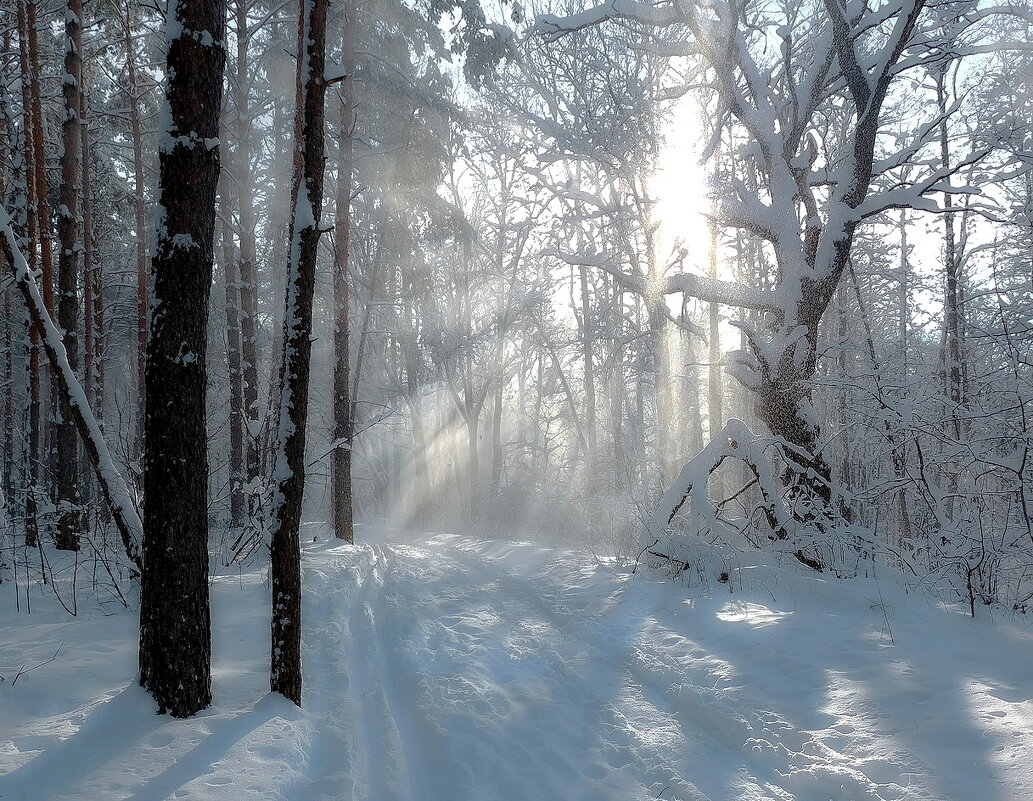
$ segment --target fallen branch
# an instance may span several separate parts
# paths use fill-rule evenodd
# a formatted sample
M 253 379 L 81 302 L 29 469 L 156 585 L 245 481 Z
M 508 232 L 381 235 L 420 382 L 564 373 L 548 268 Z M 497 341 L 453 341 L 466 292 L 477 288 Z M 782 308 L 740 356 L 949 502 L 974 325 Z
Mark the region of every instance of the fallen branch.
M 56 660 L 63 646 L 63 642 L 59 646 L 53 657 L 30 668 L 24 668 L 20 669 L 13 679 L 11 684 L 12 688 L 23 674 L 27 673 L 51 663 Z

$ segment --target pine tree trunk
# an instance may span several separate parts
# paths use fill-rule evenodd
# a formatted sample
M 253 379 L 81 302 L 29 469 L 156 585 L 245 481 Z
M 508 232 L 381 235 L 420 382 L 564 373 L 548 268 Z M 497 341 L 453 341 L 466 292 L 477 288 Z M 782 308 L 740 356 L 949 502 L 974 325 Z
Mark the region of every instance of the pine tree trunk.
M 10 294 L 5 294 L 3 306 L 4 322 L 4 346 L 2 380 L 5 389 L 3 403 L 4 441 L 3 485 L 4 495 L 9 504 L 15 496 L 14 476 L 15 454 L 15 396 L 14 373 L 15 324 Z
M 136 293 L 137 311 L 135 328 L 136 332 L 136 374 L 138 394 L 137 400 L 141 411 L 139 418 L 141 432 L 143 427 L 143 410 L 146 404 L 145 389 L 145 368 L 147 341 L 149 268 L 148 262 L 149 243 L 144 172 L 142 123 L 140 108 L 140 89 L 136 65 L 136 54 L 133 42 L 134 28 L 131 7 L 127 1 L 125 9 L 124 28 L 124 44 L 126 60 L 126 73 L 128 88 L 130 135 L 133 157 L 133 200 L 134 226 L 136 230 Z
M 78 310 L 78 277 L 81 246 L 79 239 L 79 200 L 82 169 L 81 117 L 82 95 L 81 91 L 82 75 L 81 49 L 82 45 L 82 0 L 67 0 L 65 19 L 65 35 L 66 45 L 62 91 L 64 102 L 64 117 L 62 121 L 62 138 L 60 204 L 58 218 L 58 324 L 62 328 L 66 355 L 72 370 L 79 370 Z M 80 500 L 78 482 L 78 437 L 67 400 L 62 396 L 57 406 L 56 441 L 56 499 L 59 510 L 55 543 L 60 550 L 79 550 Z
M 83 369 L 84 385 L 88 403 L 97 411 L 96 373 L 98 358 L 98 337 L 94 313 L 97 303 L 95 293 L 97 289 L 96 274 L 97 269 L 93 213 L 91 149 L 90 134 L 86 112 L 86 101 L 84 93 L 82 104 L 82 183 L 81 188 L 82 200 L 83 274 Z
M 229 225 L 224 221 L 221 227 L 222 233 L 227 345 L 227 363 L 230 394 L 229 429 L 230 521 L 233 528 L 242 526 L 245 518 L 245 499 L 244 490 L 246 470 L 244 450 L 242 374 L 241 355 L 239 274 Z M 230 210 L 222 192 L 222 211 L 228 218 Z
M 93 298 L 94 304 L 91 315 L 94 322 L 96 357 L 95 355 L 94 387 L 95 409 L 98 420 L 103 421 L 105 415 L 106 391 L 106 360 L 107 338 L 105 307 L 103 290 L 104 286 L 104 272 L 102 263 L 98 259 L 91 274 L 91 280 L 93 284 Z
M 33 426 L 33 408 L 38 399 L 38 388 L 34 379 L 34 369 L 38 369 L 38 360 L 33 364 L 33 358 L 38 346 L 36 330 L 29 321 L 26 326 L 25 340 L 27 344 L 26 377 L 29 430 L 25 434 L 26 442 L 22 472 L 23 510 L 25 517 L 25 545 L 31 547 L 36 544 L 35 514 L 30 514 L 32 489 L 35 478 L 38 432 Z M 31 243 L 37 242 L 34 171 L 32 165 L 32 136 L 31 92 L 27 81 L 21 81 L 22 126 L 21 131 L 22 166 L 24 189 L 23 217 L 18 232 L 25 235 L 25 241 L 31 244 L 26 249 L 26 256 L 31 270 L 36 270 L 36 252 Z M 25 0 L 15 0 L 18 36 L 18 60 L 20 75 L 29 74 L 28 57 L 26 7 Z
M 81 95 L 81 192 L 82 232 L 83 340 L 83 385 L 87 404 L 93 411 L 99 422 L 101 416 L 97 391 L 96 372 L 98 359 L 98 339 L 93 311 L 99 302 L 95 296 L 97 288 L 96 274 L 97 270 L 93 212 L 91 149 L 87 99 L 84 91 Z M 86 491 L 80 493 L 88 503 L 93 500 L 92 488 L 88 495 Z M 87 84 L 87 77 L 83 75 L 83 85 Z M 85 464 L 80 461 L 80 471 Z
M 185 718 L 208 706 L 211 700 L 211 655 L 208 583 L 208 469 L 206 415 L 206 374 L 207 324 L 212 271 L 216 192 L 220 167 L 218 144 L 224 53 L 225 0 L 174 0 L 169 9 L 167 128 L 159 134 L 160 214 L 151 276 L 153 291 L 145 373 L 144 520 L 144 572 L 141 587 L 140 681 L 158 702 L 159 712 Z
M 335 447 L 332 466 L 333 484 L 334 526 L 336 537 L 349 542 L 354 542 L 352 479 L 351 474 L 354 421 L 350 382 L 350 291 L 349 272 L 351 236 L 351 202 L 353 190 L 353 143 L 355 122 L 354 79 L 355 60 L 354 55 L 355 28 L 358 22 L 355 2 L 348 2 L 345 13 L 342 52 L 342 67 L 346 76 L 341 88 L 340 133 L 335 236 L 335 257 L 333 283 L 335 306 L 334 351 L 335 355 L 333 401 Z
M 29 322 L 28 327 L 29 355 L 28 365 L 29 393 L 28 437 L 26 458 L 27 464 L 25 480 L 25 545 L 35 547 L 38 541 L 37 495 L 42 443 L 42 391 L 39 330 Z M 28 244 L 27 258 L 30 269 L 34 271 L 41 269 L 39 252 L 35 243 L 40 242 L 40 250 L 46 247 L 41 240 L 47 240 L 41 235 L 40 204 L 38 199 L 40 171 L 37 167 L 35 131 L 42 125 L 37 120 L 38 105 L 35 101 L 39 82 L 22 81 L 23 136 L 26 194 L 26 232 Z M 36 67 L 30 51 L 30 42 L 35 41 L 35 33 L 30 33 L 29 0 L 17 0 L 17 11 L 19 34 L 19 66 L 22 75 L 37 74 L 32 72 Z M 33 5 L 32 18 L 34 28 L 35 14 Z M 42 191 L 46 193 L 45 182 Z M 49 269 L 43 276 L 49 276 Z
M 270 688 L 300 706 L 302 693 L 300 528 L 305 479 L 305 446 L 307 422 L 312 325 L 312 308 L 323 193 L 324 161 L 325 35 L 328 0 L 304 0 L 300 3 L 299 42 L 305 45 L 298 62 L 299 82 L 304 81 L 296 129 L 301 131 L 300 146 L 295 149 L 300 155 L 291 191 L 295 199 L 292 215 L 291 255 L 284 310 L 283 347 L 279 386 L 278 440 L 274 474 L 276 485 L 272 511 L 271 567 L 272 601 Z
M 245 459 L 242 470 L 246 486 L 251 488 L 260 471 L 258 376 L 259 355 L 257 337 L 258 299 L 258 265 L 256 241 L 256 219 L 253 206 L 254 190 L 250 142 L 252 119 L 249 89 L 253 76 L 249 56 L 250 34 L 247 13 L 247 0 L 236 0 L 234 17 L 236 40 L 235 74 L 231 85 L 236 113 L 234 165 L 239 216 L 239 256 L 238 279 L 242 405 Z M 258 513 L 253 502 L 248 514 L 253 517 Z

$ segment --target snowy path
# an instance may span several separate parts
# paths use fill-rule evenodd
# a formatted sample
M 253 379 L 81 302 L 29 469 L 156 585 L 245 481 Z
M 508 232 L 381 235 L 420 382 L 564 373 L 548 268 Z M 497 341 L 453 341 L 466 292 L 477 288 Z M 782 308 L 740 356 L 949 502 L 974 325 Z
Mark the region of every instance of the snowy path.
M 353 767 L 345 797 L 406 801 L 461 799 L 849 799 L 958 799 L 1022 798 L 1028 771 L 1017 767 L 1028 749 L 1017 731 L 1031 731 L 1033 704 L 1021 692 L 1008 709 L 983 714 L 984 721 L 1010 716 L 1022 728 L 1012 733 L 1010 750 L 973 726 L 941 649 L 951 649 L 950 625 L 971 630 L 972 624 L 925 609 L 947 627 L 948 643 L 934 646 L 932 637 L 899 645 L 889 640 L 892 611 L 869 608 L 859 621 L 826 584 L 831 610 L 801 619 L 771 603 L 763 605 L 729 595 L 686 600 L 684 588 L 640 578 L 545 548 L 440 536 L 421 546 L 392 542 L 358 546 L 310 571 L 311 592 L 310 639 L 321 641 L 319 672 L 309 697 L 314 715 L 346 721 L 340 736 L 324 725 L 322 737 L 347 740 L 340 759 Z M 1003 660 L 995 669 L 1029 683 Z
M 305 710 L 264 695 L 264 591 L 259 576 L 215 580 L 216 706 L 191 722 L 154 717 L 146 695 L 131 686 L 131 627 L 123 617 L 51 622 L 53 639 L 80 637 L 79 658 L 95 644 L 97 665 L 76 685 L 74 663 L 28 675 L 13 689 L 0 684 L 0 799 L 252 799 L 404 801 L 634 801 L 659 798 L 683 801 L 828 801 L 1019 801 L 1033 797 L 1029 744 L 1033 739 L 1033 636 L 1015 625 L 970 621 L 869 581 L 844 585 L 765 568 L 748 569 L 750 590 L 700 592 L 535 546 L 440 536 L 418 544 L 367 532 L 367 542 L 356 546 L 309 545 L 306 557 Z M 10 628 L 26 662 L 50 648 L 39 627 Z M 71 706 L 48 696 L 72 697 Z

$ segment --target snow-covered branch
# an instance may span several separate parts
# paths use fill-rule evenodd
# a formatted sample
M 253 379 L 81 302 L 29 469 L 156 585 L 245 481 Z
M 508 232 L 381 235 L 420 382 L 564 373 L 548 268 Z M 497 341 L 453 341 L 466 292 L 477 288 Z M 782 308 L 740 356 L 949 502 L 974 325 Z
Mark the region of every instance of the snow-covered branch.
M 541 255 L 556 257 L 573 266 L 586 266 L 600 269 L 616 279 L 624 289 L 644 295 L 652 293 L 671 294 L 683 293 L 702 301 L 747 309 L 777 311 L 782 308 L 781 299 L 776 291 L 753 288 L 743 284 L 707 277 L 692 273 L 680 273 L 664 277 L 653 286 L 645 277 L 630 274 L 605 256 L 591 253 L 567 253 L 551 249 Z

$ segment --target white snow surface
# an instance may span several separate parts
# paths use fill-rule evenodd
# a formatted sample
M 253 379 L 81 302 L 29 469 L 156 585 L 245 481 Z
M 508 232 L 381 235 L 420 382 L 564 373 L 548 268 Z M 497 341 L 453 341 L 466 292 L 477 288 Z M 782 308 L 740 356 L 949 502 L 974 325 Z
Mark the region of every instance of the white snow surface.
M 73 619 L 37 591 L 30 615 L 15 612 L 13 582 L 0 585 L 0 800 L 17 801 L 56 799 L 251 799 L 409 801 L 645 801 L 751 801 L 755 799 L 987 801 L 1033 798 L 1033 633 L 1025 620 L 971 619 L 888 582 L 830 580 L 760 563 L 742 565 L 730 584 L 701 589 L 570 552 L 517 543 L 439 535 L 420 538 L 373 526 L 359 527 L 359 545 L 338 545 L 318 526 L 305 527 L 304 709 L 267 694 L 268 591 L 261 571 L 216 575 L 212 580 L 215 702 L 212 708 L 187 721 L 158 716 L 148 695 L 135 685 L 136 614 L 94 608 Z M 51 657 L 61 645 L 57 660 L 14 677 Z

